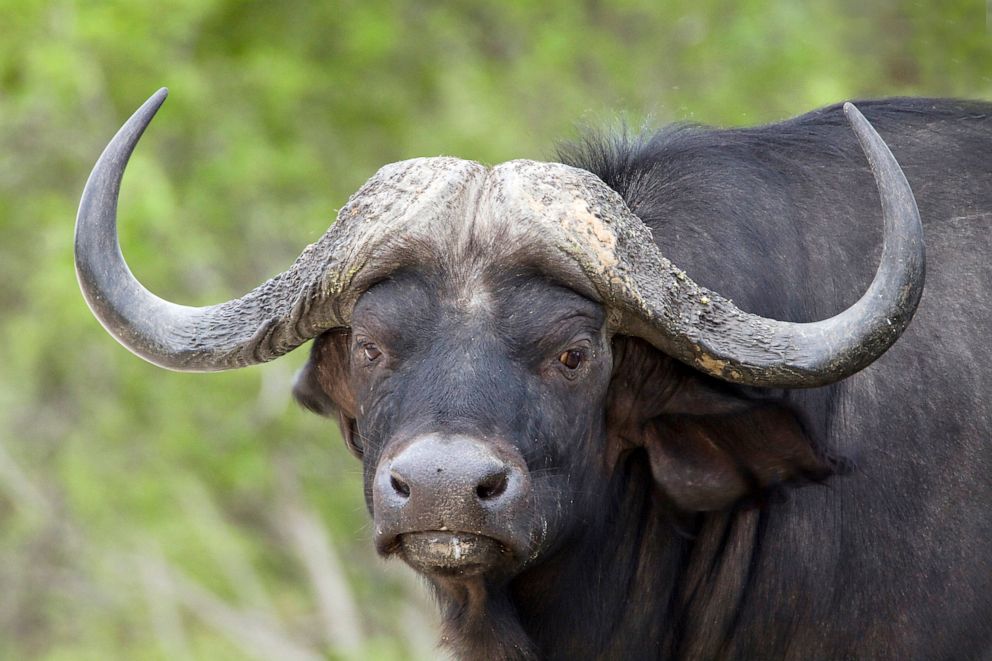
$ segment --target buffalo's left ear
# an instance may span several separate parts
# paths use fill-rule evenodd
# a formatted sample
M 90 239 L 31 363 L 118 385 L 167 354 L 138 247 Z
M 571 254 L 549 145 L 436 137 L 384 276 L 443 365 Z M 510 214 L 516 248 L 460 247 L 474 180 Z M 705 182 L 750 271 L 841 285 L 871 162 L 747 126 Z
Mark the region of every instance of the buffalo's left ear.
M 621 357 L 611 385 L 609 423 L 614 443 L 626 448 L 641 447 L 646 451 L 655 482 L 674 504 L 685 511 L 710 511 L 723 509 L 746 497 L 757 497 L 782 484 L 823 480 L 833 472 L 832 463 L 817 452 L 797 413 L 783 402 L 749 397 L 742 389 L 722 383 L 691 370 L 640 341 L 624 338 L 626 345 L 617 352 Z

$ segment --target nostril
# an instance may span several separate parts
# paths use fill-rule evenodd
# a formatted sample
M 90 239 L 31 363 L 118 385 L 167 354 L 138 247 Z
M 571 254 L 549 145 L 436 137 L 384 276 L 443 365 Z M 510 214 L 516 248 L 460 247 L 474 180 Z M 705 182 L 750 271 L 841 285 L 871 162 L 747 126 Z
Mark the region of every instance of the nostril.
M 390 485 L 395 492 L 407 499 L 410 495 L 410 488 L 407 482 L 402 479 L 396 472 L 392 471 L 390 473 Z
M 482 500 L 491 500 L 496 498 L 505 492 L 508 484 L 508 476 L 506 471 L 502 471 L 486 477 L 480 482 L 476 488 L 476 494 Z

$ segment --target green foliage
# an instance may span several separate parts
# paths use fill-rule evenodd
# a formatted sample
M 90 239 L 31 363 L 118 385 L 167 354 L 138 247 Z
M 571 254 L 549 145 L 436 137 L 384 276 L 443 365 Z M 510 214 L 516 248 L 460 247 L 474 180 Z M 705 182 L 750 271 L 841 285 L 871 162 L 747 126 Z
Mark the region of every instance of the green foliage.
M 118 126 L 157 86 L 168 85 L 173 93 L 136 153 L 124 184 L 120 217 L 124 252 L 139 278 L 163 297 L 194 305 L 226 300 L 286 267 L 305 245 L 320 236 L 349 195 L 383 163 L 440 152 L 485 161 L 551 157 L 555 140 L 573 135 L 577 124 L 683 120 L 730 125 L 771 121 L 847 98 L 906 94 L 992 97 L 992 41 L 983 2 L 797 3 L 791 0 L 682 2 L 576 0 L 424 3 L 411 0 L 273 3 L 224 0 L 162 0 L 156 3 L 0 0 L 0 592 L 0 659 L 432 658 L 434 619 L 409 573 L 380 563 L 371 551 L 358 463 L 345 452 L 334 425 L 293 407 L 287 393 L 304 351 L 272 364 L 231 374 L 191 375 L 163 372 L 125 353 L 92 319 L 79 294 L 72 267 L 72 222 L 79 193 L 95 158 Z

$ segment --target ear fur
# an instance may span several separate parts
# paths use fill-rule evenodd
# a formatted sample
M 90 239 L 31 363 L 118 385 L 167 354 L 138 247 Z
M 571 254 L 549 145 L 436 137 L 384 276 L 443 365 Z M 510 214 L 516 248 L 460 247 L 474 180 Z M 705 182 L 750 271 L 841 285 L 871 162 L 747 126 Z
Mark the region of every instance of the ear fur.
M 292 392 L 295 399 L 302 407 L 321 416 L 330 417 L 334 415 L 336 411 L 333 403 L 321 385 L 317 376 L 317 368 L 315 364 L 315 351 L 311 350 L 311 355 L 307 362 L 297 373 L 295 377 Z
M 781 484 L 824 479 L 834 471 L 830 462 L 818 454 L 797 413 L 782 401 L 751 398 L 742 389 L 705 376 L 669 358 L 641 340 L 627 337 L 615 340 L 616 367 L 609 397 L 609 427 L 613 445 L 628 449 L 640 447 L 646 450 L 655 483 L 678 508 L 688 511 L 710 511 L 723 509 L 746 497 L 759 497 Z
M 338 331 L 323 334 L 314 340 L 309 359 L 296 375 L 293 390 L 294 397 L 304 408 L 326 417 L 337 417 L 342 435 L 348 448 L 359 457 L 363 452 L 355 440 L 355 407 L 353 394 L 348 385 L 349 359 L 348 350 L 350 334 Z

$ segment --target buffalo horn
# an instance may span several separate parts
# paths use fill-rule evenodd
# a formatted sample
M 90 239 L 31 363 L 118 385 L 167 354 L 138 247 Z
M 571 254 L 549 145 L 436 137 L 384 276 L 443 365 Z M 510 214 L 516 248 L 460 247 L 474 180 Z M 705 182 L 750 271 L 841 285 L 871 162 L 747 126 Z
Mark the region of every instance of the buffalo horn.
M 925 274 L 925 254 L 921 222 L 914 196 L 902 171 L 887 145 L 854 105 L 847 103 L 843 109 L 866 155 L 880 193 L 884 229 L 881 260 L 873 281 L 858 302 L 831 318 L 811 323 L 786 322 L 762 317 L 740 310 L 730 300 L 699 286 L 657 252 L 653 242 L 625 242 L 625 254 L 617 254 L 625 272 L 619 292 L 612 286 L 612 304 L 620 308 L 624 332 L 642 336 L 669 354 L 706 373 L 728 381 L 746 385 L 785 388 L 821 386 L 838 381 L 869 365 L 894 343 L 913 317 L 922 293 Z
M 131 273 L 120 251 L 116 223 L 118 194 L 125 167 L 139 139 L 168 94 L 164 87 L 147 100 L 118 131 L 98 160 L 85 186 L 76 221 L 75 250 L 77 276 L 87 304 L 106 329 L 124 346 L 149 362 L 178 371 L 217 371 L 252 365 L 277 358 L 328 329 L 348 326 L 355 301 L 367 288 L 399 268 L 417 262 L 404 243 L 412 228 L 422 225 L 429 236 L 443 236 L 452 219 L 446 210 L 463 208 L 474 198 L 487 170 L 482 165 L 452 158 L 414 159 L 385 166 L 342 207 L 335 222 L 316 243 L 309 245 L 289 268 L 238 299 L 207 307 L 189 307 L 168 302 L 147 291 Z
M 451 235 L 455 225 L 464 228 L 466 213 L 479 215 L 478 196 L 490 200 L 489 218 L 520 219 L 511 227 L 546 257 L 544 265 L 584 292 L 591 285 L 609 313 L 612 331 L 640 336 L 672 356 L 720 379 L 747 385 L 786 388 L 821 386 L 843 379 L 873 362 L 901 335 L 917 308 L 924 284 L 925 260 L 922 227 L 913 194 L 896 160 L 878 134 L 851 103 L 843 108 L 865 153 L 880 192 L 884 229 L 881 263 L 866 293 L 848 309 L 826 320 L 809 323 L 778 321 L 742 311 L 721 295 L 699 286 L 661 254 L 647 227 L 595 176 L 563 165 L 513 161 L 489 170 L 478 164 L 451 158 L 417 159 L 385 166 L 357 192 L 320 240 L 306 249 L 289 269 L 240 298 L 217 305 L 197 308 L 170 303 L 148 292 L 132 275 L 121 254 L 116 231 L 117 198 L 124 169 L 138 140 L 167 95 L 164 88 L 155 94 L 126 122 L 101 155 L 85 187 L 77 216 L 75 248 L 77 275 L 88 305 L 107 330 L 131 351 L 160 366 L 181 371 L 212 371 L 247 366 L 276 358 L 329 328 L 349 326 L 351 308 L 362 292 L 397 269 L 423 262 L 410 247 Z M 496 211 L 516 199 L 517 206 Z M 569 271 L 576 265 L 584 276 Z

